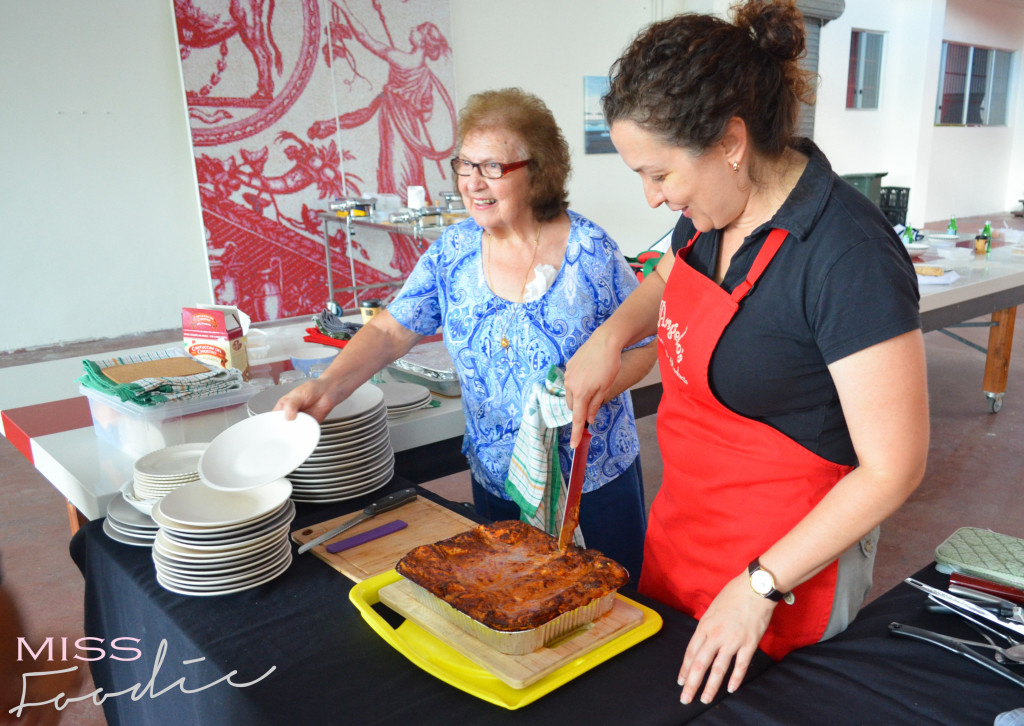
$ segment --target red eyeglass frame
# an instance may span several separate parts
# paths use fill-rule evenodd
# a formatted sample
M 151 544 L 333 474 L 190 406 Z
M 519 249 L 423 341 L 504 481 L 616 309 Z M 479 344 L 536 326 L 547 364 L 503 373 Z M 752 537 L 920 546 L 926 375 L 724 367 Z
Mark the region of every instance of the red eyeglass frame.
M 478 163 L 474 163 L 458 157 L 453 157 L 450 162 L 453 172 L 459 176 L 470 176 L 471 174 L 461 175 L 456 169 L 456 164 L 468 164 L 479 172 L 483 178 L 492 179 L 500 179 L 510 172 L 523 167 L 530 163 L 530 159 L 518 161 L 506 164 L 500 162 L 488 161 Z M 497 163 L 501 168 L 501 175 L 498 177 L 488 177 L 482 174 L 480 170 L 481 164 Z

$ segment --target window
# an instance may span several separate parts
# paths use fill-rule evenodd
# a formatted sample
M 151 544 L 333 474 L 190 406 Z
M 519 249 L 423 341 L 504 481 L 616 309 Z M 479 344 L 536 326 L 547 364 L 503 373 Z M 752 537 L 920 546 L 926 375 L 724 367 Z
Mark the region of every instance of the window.
M 851 37 L 847 99 L 846 108 L 866 108 L 877 109 L 879 105 L 879 87 L 881 71 L 881 61 L 883 37 L 881 33 L 853 30 Z
M 956 43 L 943 42 L 935 123 L 942 125 L 1006 125 L 1013 54 L 1008 51 L 970 46 Z

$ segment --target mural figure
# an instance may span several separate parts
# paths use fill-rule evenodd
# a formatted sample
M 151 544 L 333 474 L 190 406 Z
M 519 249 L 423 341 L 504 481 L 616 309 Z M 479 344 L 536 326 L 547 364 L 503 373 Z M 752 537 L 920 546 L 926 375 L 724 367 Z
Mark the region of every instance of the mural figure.
M 377 168 L 377 192 L 398 193 L 404 198 L 409 185 L 426 186 L 424 158 L 438 162 L 449 157 L 454 149 L 455 109 L 448 92 L 427 65 L 427 60 L 435 61 L 450 54 L 450 48 L 437 26 L 429 22 L 421 23 L 409 32 L 410 51 L 402 51 L 394 45 L 378 0 L 373 2 L 387 38 L 387 44 L 375 39 L 361 21 L 353 15 L 345 0 L 334 2 L 335 18 L 340 14 L 345 24 L 335 23 L 332 29 L 332 40 L 336 55 L 344 57 L 357 76 L 356 63 L 343 43 L 346 36 L 353 37 L 366 49 L 388 64 L 388 77 L 380 94 L 366 107 L 339 115 L 336 119 L 318 121 L 310 127 L 308 134 L 311 139 L 325 139 L 339 130 L 361 126 L 377 114 L 380 145 Z M 436 148 L 430 136 L 427 124 L 433 113 L 433 99 L 435 93 L 442 99 L 451 121 L 451 144 L 441 149 Z M 439 172 L 446 178 L 443 167 L 439 164 Z
M 381 23 L 369 22 L 380 41 L 354 15 L 346 2 L 322 3 L 331 8 L 331 23 L 321 24 L 321 0 L 173 0 L 191 125 L 198 185 L 215 302 L 237 305 L 258 321 L 314 313 L 326 301 L 325 241 L 331 248 L 335 279 L 344 281 L 352 270 L 359 284 L 382 284 L 366 292 L 382 298 L 411 269 L 422 252 L 408 236 L 374 232 L 379 236 L 348 239 L 343 225 L 331 225 L 329 241 L 324 239 L 324 222 L 319 216 L 331 198 L 372 193 L 375 173 L 379 193 L 404 193 L 405 187 L 447 179 L 446 166 L 424 168 L 451 155 L 455 131 L 455 110 L 448 91 L 451 52 L 442 30 L 449 15 L 447 0 L 419 3 L 413 17 L 400 19 L 410 29 L 408 46 L 398 49 L 393 42 L 379 0 L 371 5 Z M 329 120 L 317 123 L 323 98 L 334 98 Z M 358 141 L 346 128 L 377 132 L 376 137 Z M 354 303 L 352 294 L 339 291 L 334 301 L 347 308 Z M 367 108 L 347 112 L 365 103 L 366 89 L 381 89 Z M 331 94 L 332 87 L 342 76 L 351 93 Z M 329 40 L 321 63 L 318 48 L 326 28 Z M 447 108 L 447 115 L 434 115 L 434 106 Z M 359 100 L 354 100 L 353 84 L 360 84 Z M 365 125 L 377 116 L 377 129 Z

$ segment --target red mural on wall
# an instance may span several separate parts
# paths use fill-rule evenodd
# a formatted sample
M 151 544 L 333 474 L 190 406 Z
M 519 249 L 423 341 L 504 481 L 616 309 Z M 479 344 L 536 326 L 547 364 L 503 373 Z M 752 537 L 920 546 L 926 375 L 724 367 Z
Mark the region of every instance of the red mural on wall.
M 259 321 L 316 312 L 327 300 L 324 228 L 320 215 L 334 197 L 394 193 L 405 199 L 407 186 L 420 185 L 431 193 L 454 186 L 442 161 L 453 153 L 456 113 L 449 89 L 453 86 L 448 0 L 175 0 L 174 5 L 202 210 L 216 302 L 237 306 Z M 411 237 L 361 229 L 347 239 L 344 224 L 328 225 L 335 288 L 349 284 L 352 269 L 360 285 L 404 280 L 423 250 Z M 338 293 L 334 300 L 346 308 L 355 302 L 352 293 Z

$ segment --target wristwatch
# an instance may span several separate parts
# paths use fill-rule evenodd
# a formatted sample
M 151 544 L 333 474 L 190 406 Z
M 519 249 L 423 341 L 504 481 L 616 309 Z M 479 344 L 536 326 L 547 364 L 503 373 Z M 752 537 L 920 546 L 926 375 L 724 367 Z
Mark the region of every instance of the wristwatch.
M 775 588 L 774 576 L 760 565 L 759 558 L 755 558 L 748 566 L 749 583 L 752 589 L 756 594 L 776 602 L 782 601 L 789 605 L 793 604 L 795 598 L 792 592 L 782 593 Z

